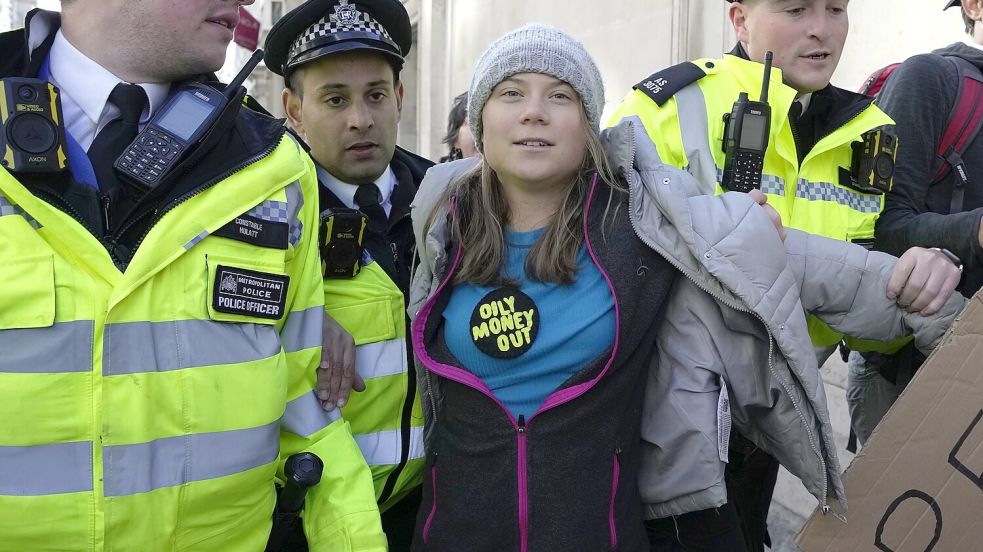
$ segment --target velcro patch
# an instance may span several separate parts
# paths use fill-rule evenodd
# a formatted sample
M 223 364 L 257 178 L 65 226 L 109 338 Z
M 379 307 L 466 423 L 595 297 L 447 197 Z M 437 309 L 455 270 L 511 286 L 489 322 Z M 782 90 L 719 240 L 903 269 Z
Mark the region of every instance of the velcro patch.
M 213 290 L 213 309 L 218 312 L 269 319 L 279 319 L 283 317 L 286 302 L 289 276 L 259 272 L 240 268 L 217 265 Z
M 479 301 L 472 314 L 470 322 L 470 333 L 477 348 L 484 353 L 495 358 L 508 359 L 517 358 L 529 350 L 535 341 L 538 332 L 540 314 L 536 305 L 530 297 L 515 287 L 507 286 L 492 291 Z
M 243 214 L 235 218 L 224 226 L 215 231 L 215 235 L 259 246 L 285 250 L 288 248 L 289 226 L 287 222 L 277 222 L 260 219 L 249 215 Z

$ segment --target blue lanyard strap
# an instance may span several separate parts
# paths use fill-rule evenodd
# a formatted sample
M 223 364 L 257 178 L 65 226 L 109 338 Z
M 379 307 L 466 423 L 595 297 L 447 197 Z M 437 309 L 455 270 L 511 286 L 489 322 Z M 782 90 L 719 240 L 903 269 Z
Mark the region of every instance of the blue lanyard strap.
M 68 159 L 69 169 L 75 181 L 89 186 L 96 189 L 99 189 L 93 166 L 86 152 L 74 137 L 70 133 L 65 125 L 65 121 L 61 121 L 61 125 L 64 130 L 66 142 L 66 152 Z M 47 56 L 42 63 L 39 72 L 38 78 L 50 82 L 49 58 Z

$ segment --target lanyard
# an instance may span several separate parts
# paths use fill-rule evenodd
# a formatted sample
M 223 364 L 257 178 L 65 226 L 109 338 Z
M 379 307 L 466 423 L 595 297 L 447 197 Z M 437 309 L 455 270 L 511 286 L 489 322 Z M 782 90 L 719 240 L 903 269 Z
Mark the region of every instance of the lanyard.
M 69 169 L 75 181 L 89 186 L 96 189 L 99 188 L 92 164 L 86 152 L 65 127 L 64 121 L 61 121 L 61 125 L 64 130 L 66 152 L 68 159 Z M 50 82 L 49 58 L 45 58 L 40 68 L 38 78 Z

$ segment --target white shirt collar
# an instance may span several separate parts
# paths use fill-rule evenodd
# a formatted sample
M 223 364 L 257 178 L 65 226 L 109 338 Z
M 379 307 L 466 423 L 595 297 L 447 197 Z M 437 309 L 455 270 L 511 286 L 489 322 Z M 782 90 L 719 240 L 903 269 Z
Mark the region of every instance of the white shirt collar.
M 338 197 L 348 208 L 357 209 L 354 198 L 358 186 L 341 181 L 319 164 L 316 164 L 319 182 Z M 374 183 L 380 191 L 381 197 L 380 203 L 388 215 L 392 208 L 391 197 L 396 185 L 396 176 L 389 165 L 383 173 Z
M 804 114 L 808 109 L 811 102 L 812 93 L 807 93 L 799 96 L 794 100 L 799 102 L 802 106 L 801 114 Z
M 49 72 L 51 80 L 60 90 L 66 124 L 73 136 L 86 150 L 100 127 L 107 122 L 118 116 L 118 109 L 111 105 L 107 106 L 108 98 L 114 87 L 123 81 L 80 51 L 65 38 L 63 32 L 59 29 L 52 45 L 49 60 Z M 138 83 L 146 92 L 149 99 L 149 108 L 141 119 L 141 124 L 145 124 L 167 98 L 170 88 L 170 83 Z

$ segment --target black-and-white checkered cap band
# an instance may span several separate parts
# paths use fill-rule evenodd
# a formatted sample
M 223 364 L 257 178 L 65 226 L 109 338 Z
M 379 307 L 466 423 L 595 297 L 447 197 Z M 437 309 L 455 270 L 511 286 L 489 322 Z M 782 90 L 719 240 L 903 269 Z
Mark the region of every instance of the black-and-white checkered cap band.
M 344 32 L 366 32 L 383 37 L 386 42 L 394 43 L 386 29 L 366 12 L 358 12 L 359 16 L 358 20 L 350 23 L 337 22 L 332 20 L 332 16 L 328 15 L 308 28 L 300 37 L 294 41 L 290 48 L 288 59 L 292 59 L 307 50 L 308 46 L 323 37 Z

